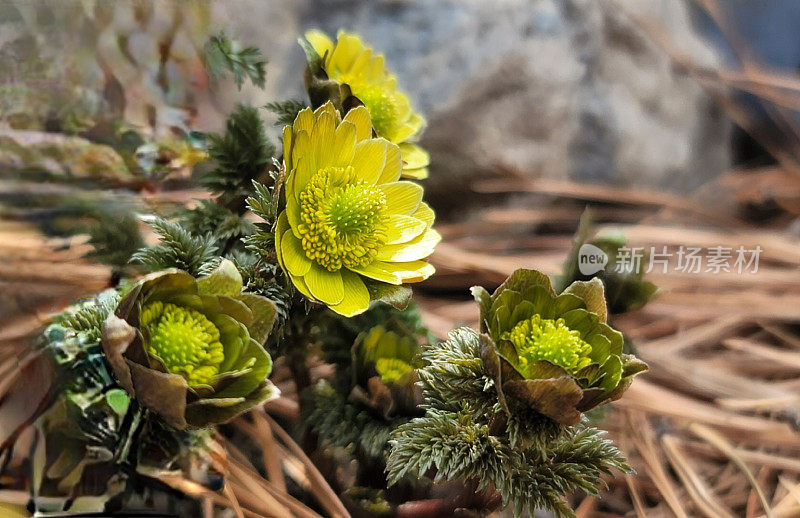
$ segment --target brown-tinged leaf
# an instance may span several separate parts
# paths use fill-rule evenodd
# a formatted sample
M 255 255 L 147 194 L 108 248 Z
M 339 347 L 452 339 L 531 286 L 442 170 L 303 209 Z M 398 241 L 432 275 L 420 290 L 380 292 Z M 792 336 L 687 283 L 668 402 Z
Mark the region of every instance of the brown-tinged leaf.
M 537 411 L 564 425 L 577 425 L 580 421 L 581 414 L 576 407 L 582 397 L 582 391 L 571 377 L 564 377 L 553 379 L 521 380 L 504 382 L 503 389 L 507 397 L 517 399 Z
M 606 323 L 607 319 L 607 309 L 604 286 L 602 282 L 599 278 L 594 278 L 588 281 L 576 281 L 566 288 L 564 293 L 569 293 L 577 296 L 585 301 L 587 310 L 597 315 L 601 323 Z
M 556 294 L 551 285 L 550 279 L 545 275 L 537 270 L 527 269 L 518 269 L 509 276 L 495 291 L 492 296 L 492 300 L 496 300 L 501 293 L 506 290 L 512 290 L 520 293 L 524 293 L 528 289 L 534 286 L 541 286 L 547 289 L 554 298 Z
M 132 394 L 145 406 L 160 414 L 168 424 L 179 430 L 186 428 L 187 424 L 185 413 L 187 404 L 186 399 L 188 386 L 186 382 L 182 376 L 157 371 L 129 360 L 125 360 L 129 369 L 133 390 Z
M 245 397 L 235 398 L 211 398 L 199 400 L 188 404 L 185 411 L 186 423 L 190 426 L 196 428 L 203 428 L 213 425 L 225 423 L 256 406 L 278 397 L 281 391 L 268 380 L 264 380 L 263 384 Z
M 366 281 L 365 283 L 370 294 L 370 299 L 384 302 L 400 310 L 404 310 L 407 308 L 412 296 L 412 290 L 408 286 L 402 285 L 391 285 L 387 283 L 372 281 Z
M 136 337 L 137 331 L 131 326 L 126 321 L 114 314 L 110 314 L 106 319 L 103 325 L 101 336 L 101 344 L 107 359 L 113 370 L 121 386 L 133 395 L 134 391 L 130 370 L 124 356 L 129 347 Z
M 487 320 L 492 303 L 492 298 L 486 289 L 480 286 L 473 286 L 470 290 L 474 298 L 479 303 L 480 324 L 481 332 L 487 332 L 488 328 Z

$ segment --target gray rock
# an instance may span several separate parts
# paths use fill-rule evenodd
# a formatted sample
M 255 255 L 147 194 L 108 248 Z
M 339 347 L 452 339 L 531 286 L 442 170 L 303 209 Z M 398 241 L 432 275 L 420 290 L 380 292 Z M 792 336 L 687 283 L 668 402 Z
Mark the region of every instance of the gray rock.
M 69 71 L 81 69 L 80 86 L 96 96 L 105 72 L 123 92 L 107 103 L 137 127 L 147 129 L 155 118 L 154 136 L 163 136 L 171 128 L 184 128 L 186 119 L 193 128 L 216 131 L 235 100 L 250 99 L 255 105 L 302 95 L 303 54 L 296 40 L 308 28 L 319 27 L 333 34 L 341 27 L 358 32 L 380 52 L 430 124 L 422 140 L 432 153 L 432 175 L 427 184 L 430 196 L 446 201 L 459 189 L 467 189 L 473 179 L 496 175 L 502 167 L 525 175 L 687 191 L 728 168 L 728 123 L 701 87 L 631 22 L 618 6 L 643 14 L 694 60 L 713 64 L 716 58 L 708 45 L 694 34 L 687 0 L 494 0 L 327 0 L 198 2 L 188 11 L 156 3 L 124 2 L 110 12 L 101 1 L 90 10 L 74 0 L 66 1 L 55 10 L 17 9 L 20 20 L 1 23 L 0 47 L 14 50 L 2 54 L 13 63 L 30 65 L 13 73 L 1 66 L 4 91 L 29 97 L 30 85 L 17 83 L 15 77 L 44 77 L 47 84 L 71 85 Z M 269 60 L 267 86 L 263 92 L 248 83 L 241 93 L 226 83 L 204 88 L 197 53 L 208 33 L 221 28 L 243 43 L 260 47 Z M 37 54 L 18 46 L 26 42 L 31 49 L 49 48 L 48 63 L 69 65 L 28 71 L 37 61 L 16 59 Z M 47 98 L 31 124 L 11 125 L 38 129 L 54 109 L 72 105 Z M 30 115 L 32 110 L 8 94 L 0 104 L 0 118 L 12 119 L 11 107 Z M 174 27 L 169 61 L 159 70 L 158 44 Z M 59 30 L 58 45 L 48 45 L 33 37 Z M 77 111 L 93 117 L 101 104 Z M 79 27 L 94 27 L 90 34 L 78 39 Z M 46 161 L 39 165 L 48 170 L 60 166 Z M 7 162 L 14 164 L 19 160 L 5 152 Z M 170 76 L 166 90 L 159 82 Z M 42 22 L 42 12 L 52 19 Z
M 80 137 L 26 130 L 16 130 L 0 127 L 0 171 L 3 176 L 18 176 L 24 180 L 27 173 L 46 173 L 54 177 L 63 177 L 93 179 L 107 179 L 119 182 L 130 180 L 132 176 L 123 159 L 114 149 L 106 145 L 93 143 Z
M 249 91 L 258 102 L 301 95 L 300 74 L 303 56 L 295 40 L 306 28 L 317 27 L 334 34 L 340 26 L 357 32 L 386 56 L 387 62 L 430 123 L 422 141 L 432 151 L 432 173 L 428 185 L 432 195 L 452 195 L 453 189 L 472 179 L 495 174 L 499 165 L 527 175 L 645 187 L 663 187 L 686 192 L 728 168 L 728 123 L 704 91 L 617 8 L 618 4 L 648 17 L 680 45 L 682 51 L 703 63 L 714 63 L 716 59 L 709 46 L 694 34 L 689 9 L 683 0 L 664 0 L 659 2 L 578 0 L 374 0 L 367 3 L 353 0 L 327 0 L 284 3 L 243 0 L 215 4 L 216 16 L 236 38 L 262 47 L 270 60 L 267 92 Z

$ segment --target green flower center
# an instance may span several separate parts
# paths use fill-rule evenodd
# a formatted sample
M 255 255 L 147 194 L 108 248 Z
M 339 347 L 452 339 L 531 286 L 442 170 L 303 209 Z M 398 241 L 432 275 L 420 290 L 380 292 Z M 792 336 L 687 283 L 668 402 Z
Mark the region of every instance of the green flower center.
M 148 352 L 161 360 L 169 373 L 182 375 L 190 386 L 207 385 L 218 374 L 220 365 L 224 358 L 224 348 L 220 341 L 220 333 L 216 326 L 197 310 L 157 301 L 144 306 L 140 313 L 140 325 L 149 332 Z
M 331 167 L 322 169 L 315 174 L 299 197 L 300 222 L 297 229 L 300 234 L 302 246 L 308 258 L 332 272 L 345 267 L 365 266 L 374 260 L 379 248 L 386 240 L 386 196 L 380 189 L 362 180 L 355 179 L 355 170 L 350 166 L 345 168 Z
M 394 382 L 413 369 L 409 364 L 402 360 L 397 358 L 378 358 L 375 363 L 375 368 L 382 381 L 389 383 L 390 382 Z
M 373 85 L 363 85 L 355 84 L 349 83 L 351 88 L 351 92 L 363 103 L 368 110 L 370 114 L 373 126 L 377 134 L 386 138 L 390 137 L 393 129 L 397 122 L 400 114 L 400 109 L 393 95 L 385 89 L 377 87 Z M 341 82 L 347 83 L 347 80 Z
M 517 367 L 526 378 L 533 377 L 531 369 L 536 361 L 545 360 L 562 367 L 574 374 L 591 364 L 592 360 L 588 356 L 592 349 L 590 344 L 582 340 L 579 331 L 569 329 L 563 319 L 543 319 L 537 314 L 530 318 L 517 323 L 512 330 L 501 334 L 501 338 L 512 342 L 516 349 L 519 359 Z

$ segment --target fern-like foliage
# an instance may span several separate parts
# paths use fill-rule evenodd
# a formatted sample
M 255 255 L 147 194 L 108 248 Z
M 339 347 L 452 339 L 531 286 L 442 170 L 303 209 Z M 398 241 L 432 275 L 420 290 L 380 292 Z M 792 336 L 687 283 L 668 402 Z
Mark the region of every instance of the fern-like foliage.
M 301 110 L 307 107 L 307 104 L 303 101 L 294 99 L 290 99 L 282 102 L 270 102 L 263 107 L 279 116 L 274 124 L 277 126 L 291 125 L 294 121 Z
M 207 71 L 213 77 L 222 77 L 228 72 L 232 73 L 237 86 L 241 90 L 246 77 L 255 85 L 260 88 L 264 88 L 266 75 L 266 62 L 262 57 L 260 50 L 255 47 L 244 47 L 238 42 L 227 37 L 224 33 L 221 32 L 209 39 L 204 48 L 203 56 Z
M 176 218 L 188 232 L 194 235 L 208 235 L 212 236 L 218 249 L 224 249 L 228 242 L 238 243 L 240 239 L 249 235 L 255 231 L 255 225 L 240 215 L 233 212 L 212 200 L 202 200 L 198 205 L 192 208 L 184 208 L 178 211 Z
M 402 417 L 388 419 L 378 416 L 373 412 L 348 402 L 344 395 L 327 381 L 320 381 L 309 394 L 312 403 L 311 409 L 304 420 L 320 437 L 331 445 L 349 450 L 357 459 L 384 460 L 388 452 L 389 440 L 394 429 L 409 419 Z
M 89 243 L 94 248 L 87 256 L 112 267 L 121 268 L 129 264 L 130 256 L 145 244 L 144 243 L 139 228 L 138 218 L 131 212 L 117 213 L 110 211 L 98 211 L 94 216 L 98 222 L 88 228 L 90 238 Z
M 248 208 L 256 215 L 260 217 L 271 227 L 271 223 L 274 222 L 277 212 L 277 200 L 274 199 L 275 197 L 273 188 L 254 180 L 253 185 L 254 193 L 246 200 Z
M 132 256 L 131 261 L 140 264 L 147 270 L 152 272 L 172 268 L 178 268 L 196 276 L 204 272 L 204 266 L 217 256 L 217 248 L 212 235 L 197 236 L 193 235 L 179 224 L 160 218 L 152 220 L 151 225 L 160 237 L 160 244 L 142 248 Z
M 277 260 L 274 250 L 274 234 L 272 230 L 277 213 L 278 200 L 275 195 L 274 188 L 259 182 L 253 181 L 253 194 L 246 199 L 246 204 L 249 210 L 264 221 L 255 224 L 254 232 L 244 239 L 246 249 L 263 260 L 264 262 L 274 264 Z M 271 179 L 274 186 L 274 175 Z
M 496 489 L 502 495 L 504 504 L 513 506 L 516 514 L 539 508 L 549 509 L 557 516 L 574 516 L 564 497 L 577 490 L 596 493 L 603 484 L 602 476 L 613 469 L 630 470 L 619 450 L 603 437 L 603 432 L 583 424 L 572 427 L 563 427 L 543 416 L 523 413 L 521 409 L 511 407 L 511 418 L 503 418 L 504 425 L 496 429 L 498 416 L 505 416 L 492 381 L 483 368 L 478 334 L 464 327 L 451 333 L 447 342 L 425 349 L 422 356 L 427 364 L 418 371 L 427 403 L 425 415 L 401 425 L 393 432 L 392 448 L 387 465 L 389 484 L 396 483 L 405 477 L 423 477 L 433 469 L 435 481 L 458 479 L 477 482 L 479 490 Z
M 91 300 L 73 306 L 58 317 L 57 321 L 62 327 L 73 332 L 82 338 L 84 343 L 96 343 L 100 341 L 102 325 L 106 318 L 116 307 L 119 301 L 119 296 L 116 290 L 107 290 Z
M 275 147 L 268 139 L 257 109 L 251 106 L 239 105 L 227 119 L 225 133 L 210 135 L 208 141 L 208 154 L 216 164 L 215 168 L 201 177 L 199 182 L 210 192 L 220 195 L 219 200 L 223 205 L 235 212 L 243 212 L 245 208 L 245 199 L 253 193 L 253 181 L 268 178 Z

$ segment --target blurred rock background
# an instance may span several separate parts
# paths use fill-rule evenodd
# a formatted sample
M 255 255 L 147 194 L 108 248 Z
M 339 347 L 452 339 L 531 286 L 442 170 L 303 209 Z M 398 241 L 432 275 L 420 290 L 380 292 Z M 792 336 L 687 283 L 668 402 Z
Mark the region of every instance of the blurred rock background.
M 418 108 L 428 115 L 429 127 L 422 140 L 432 153 L 434 174 L 428 184 L 433 203 L 446 206 L 475 179 L 514 171 L 524 175 L 689 191 L 729 167 L 729 124 L 703 89 L 642 32 L 630 14 L 655 22 L 695 60 L 712 64 L 718 59 L 708 43 L 696 34 L 692 7 L 683 0 L 644 3 L 636 0 L 506 0 L 495 2 L 476 0 L 379 0 L 373 1 L 335 0 L 196 2 L 68 2 L 0 3 L 0 121 L 11 128 L 82 134 L 95 143 L 111 139 L 112 119 L 119 117 L 147 139 L 186 129 L 214 130 L 234 100 L 249 100 L 255 104 L 302 95 L 301 72 L 303 57 L 295 39 L 307 28 L 318 27 L 334 34 L 340 26 L 357 32 L 381 51 Z M 244 93 L 207 83 L 198 56 L 207 35 L 221 29 L 245 44 L 259 46 L 270 61 L 266 91 L 245 87 Z M 0 165 L 25 170 L 29 159 L 14 151 L 23 135 L 1 135 Z
M 429 128 L 422 141 L 432 152 L 432 176 L 427 185 L 432 201 L 442 207 L 454 203 L 476 177 L 497 176 L 499 168 L 527 175 L 632 186 L 659 186 L 686 192 L 726 169 L 729 164 L 729 134 L 726 120 L 697 82 L 683 71 L 634 24 L 628 13 L 643 16 L 667 29 L 672 40 L 681 42 L 683 52 L 711 65 L 717 58 L 708 44 L 695 33 L 690 5 L 682 0 L 667 0 L 658 2 L 575 0 L 435 1 L 382 0 L 373 2 L 331 0 L 276 3 L 254 0 L 215 5 L 225 13 L 214 17 L 243 39 L 263 47 L 271 60 L 269 87 L 263 98 L 300 94 L 297 73 L 303 58 L 295 42 L 297 33 L 314 26 L 334 34 L 340 26 L 357 32 L 386 54 L 387 61 L 418 106 L 428 116 Z

